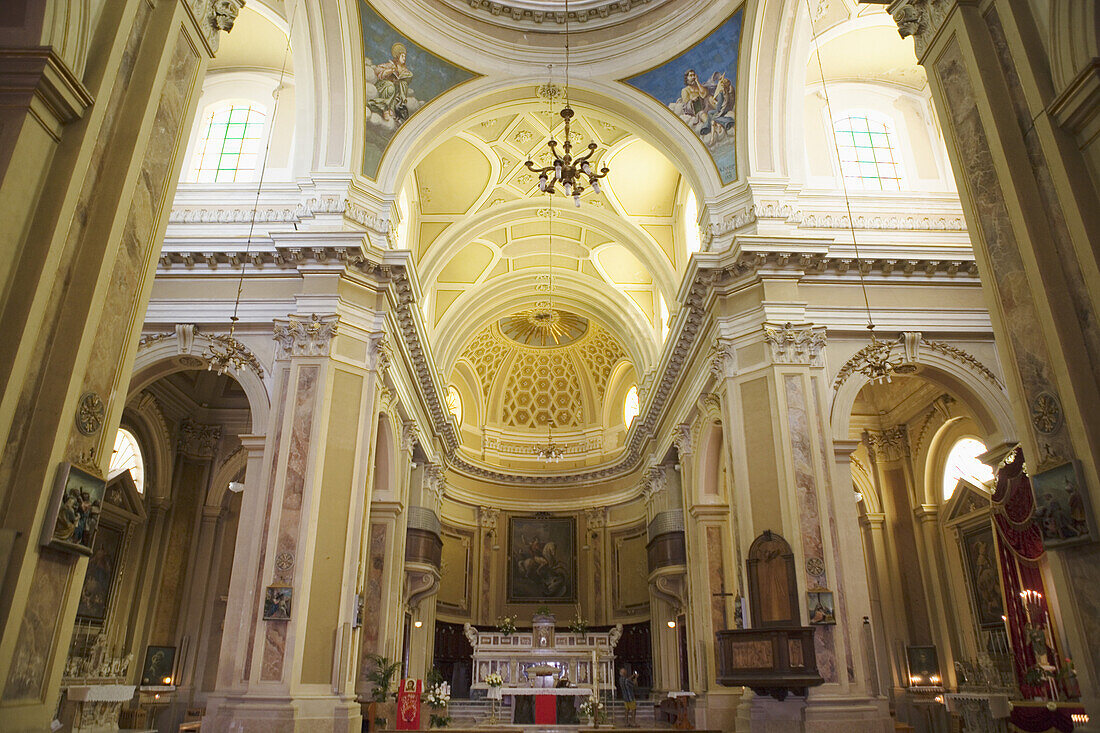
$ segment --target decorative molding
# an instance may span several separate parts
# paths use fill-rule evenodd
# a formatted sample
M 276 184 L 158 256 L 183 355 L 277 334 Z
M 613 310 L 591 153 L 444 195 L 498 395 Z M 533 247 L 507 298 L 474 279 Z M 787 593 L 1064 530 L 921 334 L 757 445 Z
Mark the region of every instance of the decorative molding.
M 914 453 L 919 453 L 924 438 L 928 429 L 931 425 L 934 417 L 938 415 L 941 419 L 938 424 L 941 424 L 950 418 L 950 407 L 956 400 L 945 392 L 935 399 L 923 417 L 920 427 L 916 436 L 912 443 L 912 449 Z
M 227 334 L 204 334 L 193 324 L 177 324 L 173 331 L 143 335 L 139 340 L 138 348 L 139 352 L 152 346 L 163 340 L 175 337 L 177 341 L 177 354 L 182 356 L 194 354 L 196 350 L 194 346 L 197 337 L 219 345 L 236 354 L 246 366 L 262 379 L 265 373 L 263 366 L 256 354 L 241 341 Z M 201 359 L 200 364 L 207 362 Z
M 921 59 L 955 4 L 954 0 L 894 0 L 887 8 L 898 26 L 899 34 L 903 39 L 913 35 L 917 58 Z
M 737 372 L 737 364 L 736 351 L 732 340 L 723 338 L 715 339 L 711 347 L 710 362 L 710 370 L 715 379 L 719 381 L 736 376 Z
M 93 435 L 101 429 L 106 412 L 106 405 L 96 392 L 86 392 L 80 397 L 75 417 L 76 427 L 81 434 L 87 436 Z
M 880 431 L 864 431 L 862 436 L 869 452 L 876 461 L 890 461 L 899 460 L 910 455 L 910 446 L 907 427 L 903 425 L 896 425 Z
M 642 494 L 646 503 L 648 509 L 652 504 L 667 487 L 667 478 L 663 466 L 651 466 L 644 471 L 642 485 Z
M 690 457 L 693 453 L 693 435 L 692 426 L 687 423 L 681 423 L 676 426 L 673 441 L 682 460 Z
M 495 533 L 498 527 L 498 522 L 500 513 L 500 509 L 494 507 L 480 506 L 478 509 L 478 526 L 487 533 Z
M 339 318 L 336 314 L 321 316 L 315 313 L 308 317 L 291 314 L 287 319 L 275 319 L 273 323 L 274 338 L 276 342 L 276 359 L 284 359 L 295 357 L 319 357 L 328 356 L 330 350 L 332 337 L 337 333 Z
M 586 526 L 589 531 L 601 530 L 607 526 L 608 512 L 608 507 L 590 507 L 585 508 Z
M 653 0 L 593 0 L 575 3 L 581 8 L 571 10 L 567 13 L 563 10 L 545 10 L 546 3 L 537 4 L 533 7 L 523 7 L 532 3 L 512 2 L 505 0 L 460 0 L 451 0 L 450 4 L 457 6 L 465 5 L 475 11 L 486 13 L 494 17 L 519 22 L 542 23 L 563 25 L 566 21 L 580 23 L 598 19 L 605 19 L 616 14 L 624 14 L 636 8 L 653 3 Z
M 764 326 L 765 340 L 771 348 L 773 364 L 802 364 L 817 366 L 823 366 L 823 353 L 826 343 L 826 334 L 824 330 L 809 326 L 802 328 L 795 328 L 788 322 L 779 328 L 767 325 Z
M 412 453 L 415 449 L 418 442 L 418 433 L 415 421 L 408 420 L 402 422 L 401 438 L 400 441 L 402 451 Z
M 919 332 L 904 332 L 892 344 L 901 344 L 906 364 L 921 363 L 920 349 L 927 348 L 971 369 L 996 386 L 1001 387 L 1000 381 L 993 372 L 975 357 L 965 350 L 947 343 L 924 338 Z M 863 362 L 873 349 L 874 345 L 868 345 L 858 351 L 844 363 L 834 379 L 833 388 L 838 390 L 842 384 L 857 371 L 858 365 Z
M 392 351 L 389 346 L 387 334 L 383 331 L 370 333 L 369 338 L 367 359 L 368 369 L 382 372 L 386 372 L 392 362 Z
M 437 464 L 427 464 L 425 467 L 425 486 L 434 501 L 434 506 L 438 508 L 442 506 L 442 502 L 446 495 L 446 482 L 444 468 Z
M 199 423 L 187 417 L 180 423 L 177 444 L 179 452 L 195 458 L 205 459 L 214 457 L 217 444 L 222 434 L 222 428 L 218 425 L 210 425 Z

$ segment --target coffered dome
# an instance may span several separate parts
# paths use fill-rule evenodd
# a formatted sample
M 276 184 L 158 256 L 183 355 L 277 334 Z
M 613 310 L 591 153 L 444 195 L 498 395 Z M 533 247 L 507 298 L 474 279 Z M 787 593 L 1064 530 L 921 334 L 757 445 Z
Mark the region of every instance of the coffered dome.
M 603 324 L 574 313 L 540 304 L 529 310 L 513 313 L 483 327 L 465 346 L 449 378 L 461 398 L 463 448 L 489 463 L 505 466 L 531 464 L 535 459 L 535 447 L 551 439 L 581 466 L 601 462 L 619 453 L 625 431 L 620 403 L 635 380 L 634 367 L 621 340 Z

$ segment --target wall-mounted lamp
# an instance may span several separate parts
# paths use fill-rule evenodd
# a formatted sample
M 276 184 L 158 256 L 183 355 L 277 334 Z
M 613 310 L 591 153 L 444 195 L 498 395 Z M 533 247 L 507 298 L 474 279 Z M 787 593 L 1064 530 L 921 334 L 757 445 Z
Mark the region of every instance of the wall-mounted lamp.
M 414 621 L 413 625 L 414 627 L 419 629 L 423 626 L 423 622 L 422 621 L 418 619 L 418 620 Z
M 677 625 L 675 620 L 670 619 L 666 622 L 668 627 L 672 629 L 676 628 L 676 624 Z
M 228 485 L 228 490 L 233 493 L 240 493 L 244 490 L 245 486 L 242 482 L 232 481 Z

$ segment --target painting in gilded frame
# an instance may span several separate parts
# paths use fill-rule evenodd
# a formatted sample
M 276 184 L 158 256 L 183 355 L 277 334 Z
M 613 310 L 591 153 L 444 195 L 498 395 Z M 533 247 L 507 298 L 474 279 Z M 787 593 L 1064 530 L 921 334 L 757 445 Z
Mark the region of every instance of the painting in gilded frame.
M 365 0 L 359 0 L 358 5 L 364 63 L 364 134 L 363 173 L 372 179 L 376 177 L 385 151 L 401 126 L 418 110 L 433 99 L 454 87 L 477 76 L 472 72 L 448 62 L 423 48 L 396 30 Z
M 684 52 L 654 68 L 623 80 L 627 84 L 643 92 L 664 105 L 699 136 L 717 167 L 723 185 L 737 180 L 736 135 L 736 116 L 737 76 L 744 9 L 739 9 L 708 35 Z
M 509 603 L 541 602 L 577 602 L 576 555 L 576 526 L 574 517 L 509 517 L 507 592 Z

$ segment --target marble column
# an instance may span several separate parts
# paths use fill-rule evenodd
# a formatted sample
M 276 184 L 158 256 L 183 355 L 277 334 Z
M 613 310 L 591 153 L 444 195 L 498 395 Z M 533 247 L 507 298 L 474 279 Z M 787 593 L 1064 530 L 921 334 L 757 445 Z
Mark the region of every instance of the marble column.
M 1037 21 L 1031 3 L 996 0 L 981 3 L 956 0 L 895 0 L 889 7 L 903 37 L 913 37 L 918 60 L 926 69 L 973 241 L 1022 445 L 1033 475 L 1077 459 L 1094 516 L 1100 518 L 1100 322 L 1100 264 L 1095 243 L 1100 240 L 1100 156 L 1095 129 L 1098 108 L 1095 36 L 1080 30 L 1095 22 L 1089 3 L 1063 3 L 1051 17 Z M 1100 544 L 1091 541 L 1048 551 L 1061 632 L 1077 667 L 1092 730 L 1100 730 L 1100 604 L 1095 589 L 1100 581 Z
M 7 347 L 0 352 L 0 524 L 19 533 L 0 593 L 0 694 L 6 731 L 45 730 L 52 718 L 86 562 L 72 554 L 40 548 L 38 539 L 61 462 L 85 463 L 95 473 L 105 473 L 119 421 L 159 248 L 207 63 L 216 49 L 218 32 L 209 2 L 127 0 L 105 3 L 94 14 L 88 3 L 64 3 L 30 0 L 6 19 L 0 65 L 4 104 L 0 117 L 0 191 L 5 222 L 0 236 L 0 279 L 5 284 L 0 309 Z
M 206 721 L 215 728 L 247 731 L 358 730 L 361 712 L 352 687 L 358 605 L 355 591 L 360 562 L 359 529 L 370 498 L 360 487 L 367 486 L 375 397 L 376 332 L 368 331 L 358 311 L 348 315 L 295 315 L 275 321 L 276 350 L 274 404 L 262 461 L 260 479 L 245 489 L 256 493 L 243 504 L 238 548 L 256 564 L 235 563 L 220 664 L 219 687 L 209 698 Z M 290 603 L 277 610 L 266 607 L 267 594 L 290 594 Z M 259 439 L 245 442 L 255 452 Z
M 849 475 L 841 477 L 827 420 L 825 357 L 825 331 L 808 324 L 747 323 L 746 319 L 723 328 L 723 336 L 715 343 L 712 373 L 720 377 L 726 439 L 733 458 L 733 511 L 737 521 L 740 556 L 745 557 L 753 540 L 768 529 L 787 539 L 795 555 L 799 606 L 804 624 L 808 622 L 806 592 L 814 588 L 833 592 L 836 624 L 816 626 L 814 635 L 817 666 L 825 684 L 811 689 L 807 698 L 783 709 L 798 712 L 776 728 L 774 706 L 756 697 L 738 711 L 738 723 L 749 730 L 832 731 L 842 728 L 884 732 L 893 728 L 884 700 L 875 698 L 868 689 L 861 620 L 870 612 L 865 566 Z M 778 307 L 779 298 L 766 298 L 769 287 L 790 297 L 789 284 L 763 276 L 766 311 Z M 755 626 L 750 612 L 747 626 Z

